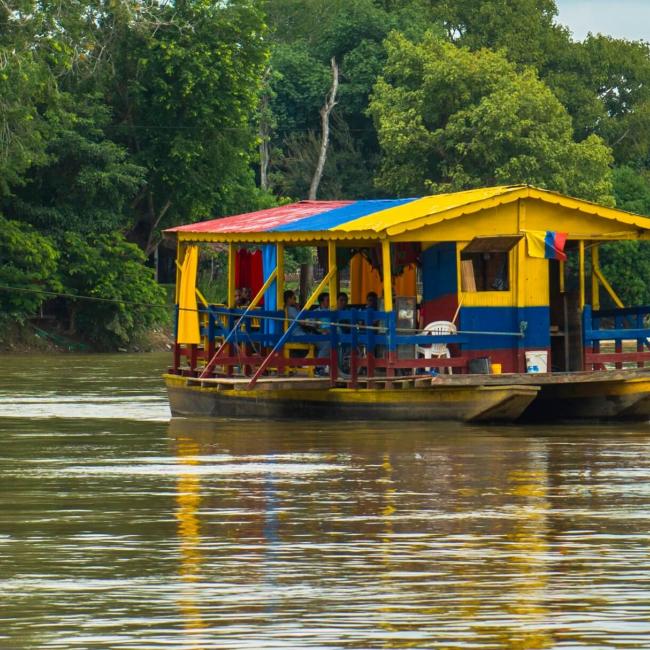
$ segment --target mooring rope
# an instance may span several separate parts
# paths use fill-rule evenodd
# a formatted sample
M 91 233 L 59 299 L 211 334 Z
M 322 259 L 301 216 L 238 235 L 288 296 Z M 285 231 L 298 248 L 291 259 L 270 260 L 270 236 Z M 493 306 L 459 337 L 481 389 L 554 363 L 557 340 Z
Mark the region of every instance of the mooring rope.
M 21 287 L 15 287 L 7 285 L 0 285 L 0 290 L 38 294 L 55 298 L 65 298 L 127 306 L 149 307 L 158 309 L 165 308 L 173 310 L 203 313 L 211 312 L 215 316 L 232 316 L 231 311 L 226 308 L 220 308 L 216 306 L 210 306 L 206 308 L 190 308 L 152 303 L 105 298 L 94 296 L 90 296 Z M 319 316 L 297 320 L 297 325 L 320 326 L 334 326 L 342 328 L 354 328 L 358 331 L 373 331 L 383 334 L 387 333 L 387 327 L 383 325 L 371 325 L 358 322 L 332 321 Z M 516 337 L 521 339 L 525 336 L 523 331 L 517 332 L 503 332 L 459 330 L 454 334 L 462 335 Z M 286 318 L 277 316 L 257 314 L 254 310 L 248 314 L 244 320 L 251 319 L 264 320 L 284 323 Z M 429 330 L 413 328 L 395 328 L 395 332 L 412 335 L 425 334 L 435 336 Z M 438 336 L 451 336 L 455 335 L 451 334 Z M 364 311 L 362 308 L 356 311 Z

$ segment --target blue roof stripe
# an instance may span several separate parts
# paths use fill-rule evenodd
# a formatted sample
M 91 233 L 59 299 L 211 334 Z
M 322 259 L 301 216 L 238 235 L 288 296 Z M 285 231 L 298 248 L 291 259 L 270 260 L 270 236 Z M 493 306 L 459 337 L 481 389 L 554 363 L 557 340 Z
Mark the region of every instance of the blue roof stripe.
M 311 216 L 303 218 L 293 222 L 270 229 L 266 232 L 288 232 L 297 231 L 301 232 L 318 231 L 326 231 L 355 219 L 414 201 L 415 197 L 406 199 L 380 200 L 368 200 L 358 201 L 349 205 L 337 208 Z

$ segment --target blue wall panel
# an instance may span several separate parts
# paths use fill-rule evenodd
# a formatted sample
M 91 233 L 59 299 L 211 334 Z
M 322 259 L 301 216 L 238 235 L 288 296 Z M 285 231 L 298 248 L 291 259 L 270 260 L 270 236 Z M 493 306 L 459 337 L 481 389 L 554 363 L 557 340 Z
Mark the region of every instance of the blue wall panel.
M 514 349 L 519 346 L 529 349 L 539 348 L 544 349 L 550 346 L 550 313 L 548 307 L 462 307 L 460 311 L 460 330 L 464 332 L 487 332 L 516 333 L 520 331 L 520 325 L 522 321 L 526 323 L 525 336 L 522 341 L 521 337 L 508 336 L 471 336 L 470 343 L 463 346 L 466 350 Z
M 456 243 L 442 243 L 431 246 L 423 252 L 422 259 L 423 301 L 428 301 L 451 294 L 456 295 L 458 291 L 457 280 L 456 249 Z

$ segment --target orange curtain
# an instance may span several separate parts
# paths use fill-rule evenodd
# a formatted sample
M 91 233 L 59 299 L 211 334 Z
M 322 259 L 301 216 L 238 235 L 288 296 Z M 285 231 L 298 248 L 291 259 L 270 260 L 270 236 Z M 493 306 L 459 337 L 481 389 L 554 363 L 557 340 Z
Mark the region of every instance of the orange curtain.
M 378 296 L 381 295 L 383 286 L 379 271 L 373 268 L 364 256 L 359 253 L 351 257 L 350 266 L 350 302 L 353 304 L 365 304 L 367 292 L 372 291 L 376 292 Z
M 363 255 L 357 254 L 351 258 L 350 267 L 350 303 L 355 304 L 365 304 L 367 292 L 375 291 L 378 296 L 382 296 L 383 286 L 382 279 L 379 271 L 372 266 Z M 406 267 L 401 275 L 394 278 L 394 290 L 396 296 L 416 296 L 417 288 L 416 283 L 417 279 L 416 264 L 411 264 Z
M 395 278 L 394 279 L 394 285 L 395 295 L 398 296 L 412 297 L 416 296 L 417 288 L 417 281 L 416 264 L 410 264 L 404 268 L 403 273 Z

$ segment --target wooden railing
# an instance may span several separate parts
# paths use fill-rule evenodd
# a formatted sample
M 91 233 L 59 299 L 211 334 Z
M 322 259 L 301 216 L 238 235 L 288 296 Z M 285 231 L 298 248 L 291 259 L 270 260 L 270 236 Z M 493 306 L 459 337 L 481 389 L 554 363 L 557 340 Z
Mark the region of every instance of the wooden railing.
M 463 334 L 435 335 L 397 330 L 395 313 L 361 309 L 351 309 L 339 311 L 315 310 L 305 312 L 299 322 L 320 328 L 321 333 L 298 331 L 285 332 L 285 312 L 257 309 L 244 315 L 244 310 L 210 306 L 200 310 L 205 316 L 201 330 L 204 345 L 175 345 L 172 373 L 194 376 L 231 375 L 235 369 L 246 376 L 254 376 L 259 367 L 267 367 L 281 373 L 291 369 L 314 366 L 328 368 L 332 385 L 338 381 L 341 356 L 347 355 L 345 378 L 351 386 L 357 386 L 362 375 L 363 381 L 376 377 L 376 371 L 380 369 L 382 378 L 391 378 L 403 371 L 411 372 L 427 368 L 455 368 L 462 372 L 467 371 L 468 359 L 461 350 L 472 336 Z M 329 356 L 310 358 L 284 356 L 281 346 L 286 343 L 312 345 L 318 348 L 329 342 Z M 427 346 L 432 345 L 453 345 L 451 358 L 417 359 L 415 353 L 415 345 Z M 408 358 L 398 358 L 398 346 L 413 346 L 413 355 Z M 209 363 L 211 367 L 206 375 L 205 370 Z
M 605 368 L 605 364 L 613 364 L 616 369 L 622 369 L 624 364 L 632 364 L 639 368 L 650 362 L 650 306 L 596 310 L 587 305 L 583 312 L 583 335 L 585 370 L 600 370 Z

